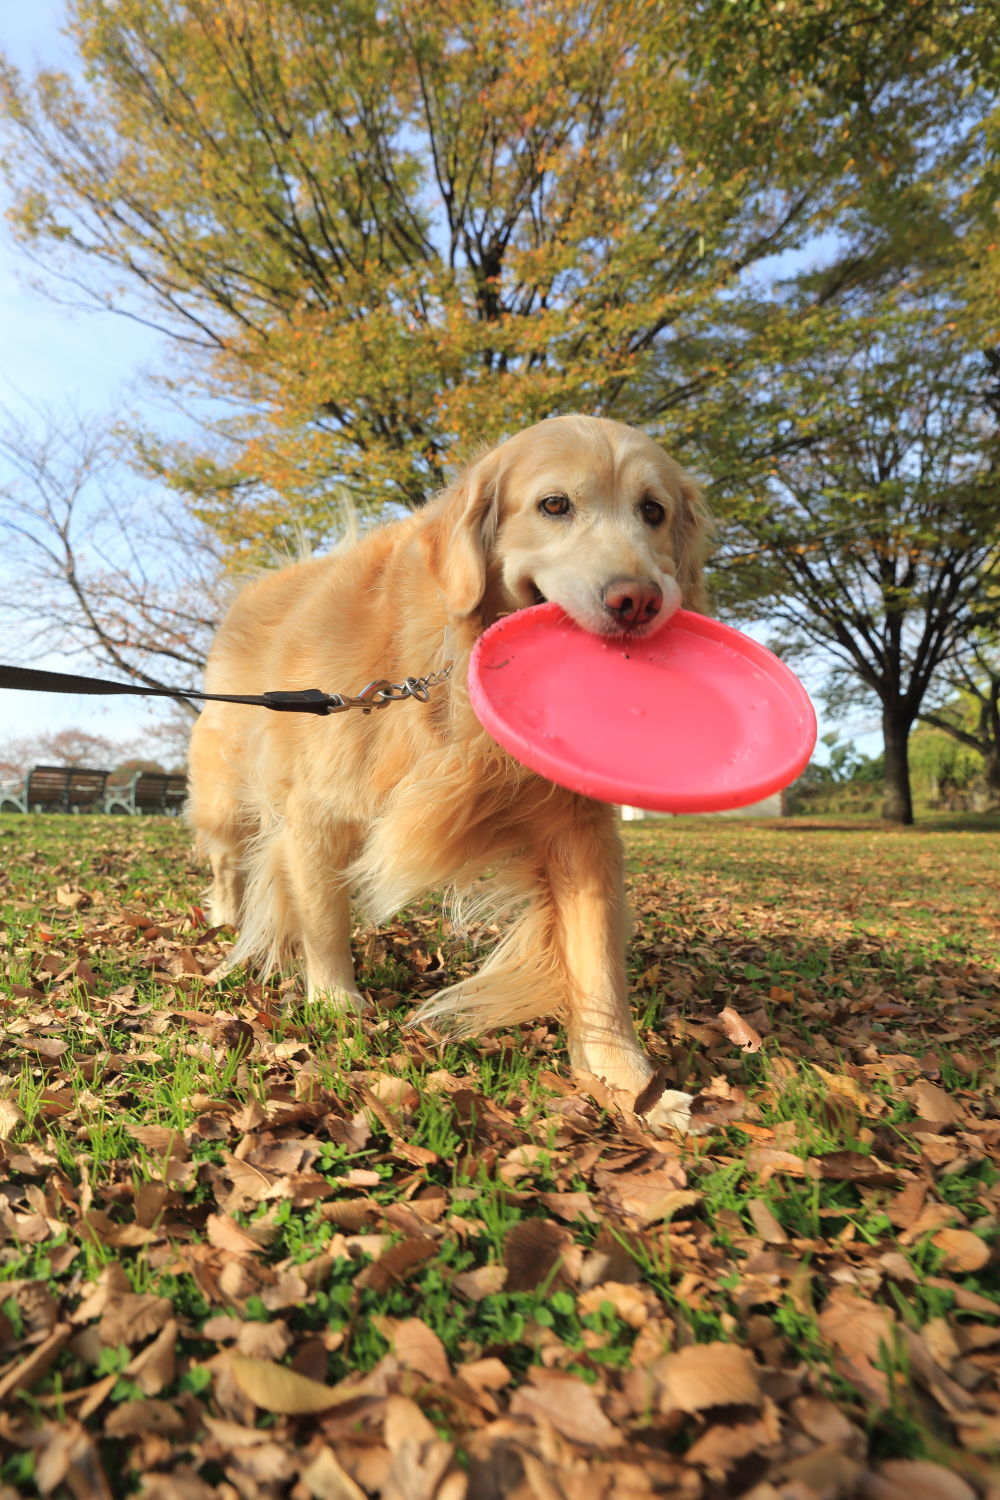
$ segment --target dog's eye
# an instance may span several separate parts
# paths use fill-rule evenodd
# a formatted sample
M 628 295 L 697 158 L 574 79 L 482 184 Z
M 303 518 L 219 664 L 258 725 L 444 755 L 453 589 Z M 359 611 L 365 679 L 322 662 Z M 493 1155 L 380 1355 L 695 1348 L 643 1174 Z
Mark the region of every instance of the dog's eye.
M 640 501 L 639 510 L 644 519 L 651 527 L 658 527 L 665 519 L 665 508 L 658 502 L 648 497 Z
M 564 516 L 569 514 L 571 510 L 571 502 L 567 496 L 559 494 L 555 494 L 544 497 L 538 504 L 539 510 L 550 516 Z

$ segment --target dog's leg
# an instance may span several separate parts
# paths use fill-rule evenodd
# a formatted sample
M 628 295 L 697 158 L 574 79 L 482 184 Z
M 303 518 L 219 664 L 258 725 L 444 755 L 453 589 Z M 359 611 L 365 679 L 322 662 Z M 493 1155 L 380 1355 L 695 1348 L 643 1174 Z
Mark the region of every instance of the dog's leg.
M 208 898 L 208 913 L 211 925 L 240 927 L 245 889 L 245 875 L 238 850 L 226 847 L 211 849 L 209 855 L 213 878 Z
M 344 874 L 358 833 L 351 825 L 316 826 L 290 808 L 284 832 L 285 867 L 298 924 L 309 998 L 337 1012 L 364 1013 L 372 1007 L 357 989 L 351 946 L 351 912 Z
M 556 915 L 556 938 L 566 976 L 566 1026 L 571 1065 L 602 1078 L 609 1087 L 635 1097 L 643 1092 L 654 1076 L 654 1065 L 639 1043 L 629 1006 L 625 966 L 625 947 L 628 927 L 624 889 L 624 863 L 611 809 L 579 803 L 543 854 Z M 666 1089 L 644 1116 L 656 1131 L 671 1126 L 683 1129 L 688 1122 L 690 1095 Z
M 248 846 L 259 831 L 255 812 L 246 799 L 238 764 L 226 735 L 219 725 L 215 704 L 200 717 L 193 730 L 189 752 L 189 799 L 184 813 L 195 834 L 197 855 L 210 861 L 213 882 L 206 896 L 207 913 L 213 926 L 242 926 L 246 888 L 246 857 Z

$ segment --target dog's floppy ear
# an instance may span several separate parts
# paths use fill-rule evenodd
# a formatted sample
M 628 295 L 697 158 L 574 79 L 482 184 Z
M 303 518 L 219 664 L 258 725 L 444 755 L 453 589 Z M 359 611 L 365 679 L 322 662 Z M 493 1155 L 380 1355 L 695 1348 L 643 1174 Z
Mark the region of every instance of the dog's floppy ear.
M 483 600 L 487 584 L 488 564 L 498 526 L 498 467 L 493 453 L 489 453 L 465 470 L 435 504 L 433 517 L 429 516 L 423 539 L 428 556 L 428 564 L 445 597 L 450 616 L 464 617 L 473 613 Z
M 708 606 L 703 580 L 703 563 L 713 529 L 711 517 L 699 486 L 686 474 L 682 474 L 680 482 L 680 498 L 674 518 L 673 529 L 674 554 L 677 570 L 677 580 L 681 590 L 683 607 L 702 612 Z

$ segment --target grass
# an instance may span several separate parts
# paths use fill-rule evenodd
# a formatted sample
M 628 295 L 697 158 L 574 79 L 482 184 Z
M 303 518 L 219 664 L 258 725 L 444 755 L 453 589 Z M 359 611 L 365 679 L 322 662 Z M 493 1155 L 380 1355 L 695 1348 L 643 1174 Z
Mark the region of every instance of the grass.
M 571 1079 L 555 1025 L 449 1046 L 401 1025 L 411 1006 L 474 962 L 429 903 L 358 939 L 359 978 L 377 1006 L 372 1020 L 343 1020 L 305 1001 L 293 976 L 263 985 L 243 973 L 215 976 L 231 935 L 206 929 L 186 829 L 171 820 L 0 818 L 0 920 L 6 956 L 0 1072 L 0 1405 L 0 1481 L 14 1494 L 50 1493 L 60 1472 L 71 1493 L 134 1494 L 310 1494 L 309 1464 L 337 1465 L 329 1493 L 380 1493 L 408 1438 L 488 1495 L 487 1472 L 530 1473 L 532 1461 L 614 1482 L 733 1495 L 793 1473 L 832 1440 L 847 1453 L 843 1493 L 901 1457 L 942 1464 L 981 1489 L 998 1432 L 997 940 L 1000 833 L 984 824 L 896 831 L 869 824 L 662 820 L 624 827 L 636 931 L 629 959 L 637 1017 L 674 1085 L 702 1092 L 701 1134 L 658 1143 Z M 354 1416 L 311 1415 L 274 1390 L 276 1366 L 333 1388 Z M 741 1052 L 717 1019 L 731 1006 L 764 1037 L 761 1051 Z M 754 1392 L 726 1401 L 728 1350 L 744 1351 Z M 712 1378 L 670 1383 L 699 1344 Z

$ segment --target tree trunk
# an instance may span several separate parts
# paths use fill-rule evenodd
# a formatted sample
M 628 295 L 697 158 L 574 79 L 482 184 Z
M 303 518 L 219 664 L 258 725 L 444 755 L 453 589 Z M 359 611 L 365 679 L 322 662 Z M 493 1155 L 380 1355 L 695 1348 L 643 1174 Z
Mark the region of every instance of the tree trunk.
M 885 777 L 882 816 L 888 821 L 904 825 L 912 825 L 914 821 L 908 759 L 908 736 L 911 725 L 907 718 L 885 707 L 883 713 L 883 723 L 885 762 Z
M 992 745 L 985 754 L 986 777 L 986 810 L 1000 809 L 1000 746 Z

